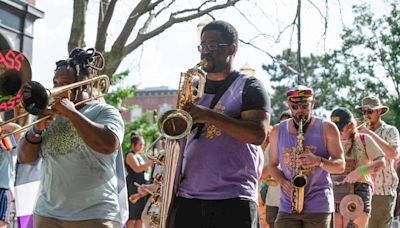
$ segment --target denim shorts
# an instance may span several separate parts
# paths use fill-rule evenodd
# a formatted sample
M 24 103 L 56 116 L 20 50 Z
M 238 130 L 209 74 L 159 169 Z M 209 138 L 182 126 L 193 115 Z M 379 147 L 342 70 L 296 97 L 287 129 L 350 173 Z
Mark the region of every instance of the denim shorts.
M 369 214 L 371 210 L 371 201 L 372 197 L 370 185 L 366 183 L 356 182 L 354 185 L 354 194 L 360 196 L 364 204 L 364 210 L 362 210 L 368 214 Z M 339 212 L 340 202 L 335 202 L 335 212 Z

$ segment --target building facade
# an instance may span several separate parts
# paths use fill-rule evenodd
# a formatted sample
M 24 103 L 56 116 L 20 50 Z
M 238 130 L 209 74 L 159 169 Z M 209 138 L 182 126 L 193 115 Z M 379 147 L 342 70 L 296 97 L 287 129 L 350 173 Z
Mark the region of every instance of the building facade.
M 177 97 L 177 90 L 169 88 L 165 86 L 160 86 L 162 87 L 157 87 L 147 88 L 140 90 L 136 91 L 133 98 L 123 101 L 122 106 L 124 107 L 129 106 L 133 106 L 131 110 L 126 110 L 122 112 L 122 116 L 125 121 L 132 121 L 138 118 L 143 114 L 148 111 L 152 112 L 157 111 L 158 115 L 176 107 Z
M 0 0 L 0 50 L 4 50 L 11 49 L 22 53 L 31 61 L 32 56 L 33 42 L 33 32 L 34 24 L 35 20 L 43 17 L 44 15 L 43 11 L 40 10 L 35 7 L 35 0 Z

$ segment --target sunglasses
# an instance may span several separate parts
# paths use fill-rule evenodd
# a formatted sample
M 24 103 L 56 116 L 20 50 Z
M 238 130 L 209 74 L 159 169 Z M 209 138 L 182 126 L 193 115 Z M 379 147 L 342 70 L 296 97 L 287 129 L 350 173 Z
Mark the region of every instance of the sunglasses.
M 365 115 L 367 114 L 370 115 L 375 111 L 371 109 L 366 109 L 368 110 L 361 110 L 362 114 Z
M 290 103 L 291 108 L 294 110 L 296 110 L 300 108 L 304 110 L 304 109 L 308 109 L 310 105 L 310 103 L 306 102 L 308 103 L 299 103 L 301 104 Z

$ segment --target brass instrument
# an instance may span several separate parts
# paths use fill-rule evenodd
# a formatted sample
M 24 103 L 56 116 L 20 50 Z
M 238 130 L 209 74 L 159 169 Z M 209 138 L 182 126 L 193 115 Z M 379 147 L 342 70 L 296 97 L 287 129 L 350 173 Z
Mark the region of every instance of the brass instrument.
M 166 112 L 159 118 L 158 123 L 158 127 L 160 131 L 162 136 L 164 136 L 168 139 L 179 139 L 185 136 L 190 133 L 192 126 L 193 122 L 191 116 L 185 111 L 181 108 L 188 102 L 193 103 L 203 95 L 205 82 L 205 73 L 199 67 L 207 65 L 206 60 L 201 60 L 195 67 L 188 70 L 187 72 L 181 73 L 179 85 L 178 97 L 177 102 L 176 109 L 173 109 Z M 195 85 L 197 79 L 197 89 Z
M 365 122 L 357 126 L 357 129 L 359 129 L 364 126 L 366 127 L 364 128 L 370 129 L 371 124 L 370 121 L 366 120 Z
M 364 205 L 364 203 L 361 197 L 355 194 L 349 194 L 342 199 L 340 203 L 339 209 L 340 213 L 345 219 L 349 220 L 349 224 L 354 224 L 353 221 L 363 213 Z
M 0 112 L 11 110 L 20 103 L 21 91 L 22 86 L 31 80 L 31 69 L 30 64 L 26 57 L 23 54 L 13 50 L 1 50 L 0 53 L 0 72 Z
M 304 151 L 304 147 L 303 143 L 304 139 L 303 132 L 303 116 L 299 116 L 299 125 L 297 135 L 297 139 L 295 151 L 292 155 L 292 160 L 291 160 L 293 168 L 293 176 L 291 182 L 294 188 L 292 192 L 292 211 L 296 213 L 301 213 L 303 209 L 304 201 L 304 188 L 307 183 L 307 177 L 303 172 L 303 168 L 298 166 L 296 162 L 298 158 Z
M 187 103 L 193 103 L 203 95 L 205 82 L 205 73 L 199 68 L 207 64 L 205 60 L 201 60 L 196 66 L 181 74 L 180 78 L 178 95 L 176 108 L 166 112 L 158 119 L 158 127 L 161 134 L 148 148 L 150 148 L 163 137 L 167 138 L 164 157 L 155 159 L 163 161 L 156 165 L 161 165 L 163 170 L 161 174 L 154 178 L 152 184 L 157 186 L 157 190 L 153 192 L 144 209 L 142 215 L 142 220 L 147 221 L 151 227 L 164 228 L 167 226 L 167 220 L 174 192 L 174 186 L 180 152 L 179 142 L 174 139 L 179 139 L 184 137 L 189 134 L 192 128 L 193 122 L 190 114 L 181 108 Z
M 0 53 L 0 112 L 6 112 L 12 110 L 15 117 L 26 112 L 22 106 L 21 103 L 22 86 L 31 80 L 31 69 L 30 64 L 28 60 L 23 54 L 13 50 L 1 50 Z M 28 114 L 25 115 L 26 118 L 20 118 L 17 120 L 12 120 L 16 123 L 21 126 L 27 125 L 28 121 Z M 8 123 L 12 121 L 8 121 Z
M 77 106 L 104 96 L 104 95 L 108 90 L 110 84 L 108 75 L 101 75 L 85 80 L 73 83 L 68 85 L 57 87 L 51 90 L 45 89 L 39 82 L 31 81 L 25 84 L 22 89 L 22 93 L 21 102 L 27 112 L 19 116 L 13 118 L 0 124 L 0 127 L 7 123 L 12 122 L 20 118 L 22 118 L 30 114 L 37 115 L 44 114 L 46 110 L 51 109 L 51 107 L 72 90 L 74 89 L 78 89 L 83 86 L 90 86 L 95 87 L 97 91 L 103 94 L 95 94 L 97 95 L 90 94 L 89 98 L 73 104 Z M 1 135 L 1 138 L 4 138 L 10 135 L 21 132 L 37 123 L 45 120 L 51 117 L 55 114 L 53 113 L 45 116 L 27 125 L 26 125 L 15 131 L 7 134 Z
M 271 176 L 268 176 L 265 180 L 266 184 L 269 186 L 277 186 L 278 184 L 276 180 L 276 179 Z

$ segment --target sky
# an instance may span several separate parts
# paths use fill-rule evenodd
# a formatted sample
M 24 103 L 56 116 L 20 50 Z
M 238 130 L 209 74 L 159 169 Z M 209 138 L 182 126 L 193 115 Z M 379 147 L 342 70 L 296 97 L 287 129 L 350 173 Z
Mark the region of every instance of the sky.
M 262 81 L 267 89 L 271 92 L 269 80 L 270 76 L 262 69 L 262 64 L 272 63 L 272 59 L 262 51 L 267 52 L 274 56 L 280 54 L 286 48 L 297 49 L 297 30 L 283 29 L 294 21 L 296 11 L 297 1 L 293 0 L 244 0 L 237 4 L 235 8 L 223 9 L 212 14 L 216 19 L 228 21 L 235 26 L 238 31 L 240 39 L 253 44 L 264 51 L 259 50 L 246 44 L 240 43 L 234 62 L 234 68 L 239 69 L 247 63 L 255 69 L 256 77 Z M 180 73 L 194 66 L 199 60 L 199 54 L 196 47 L 199 43 L 199 36 L 196 25 L 212 20 L 210 17 L 203 17 L 192 21 L 178 24 L 156 37 L 146 42 L 132 54 L 125 58 L 117 72 L 130 70 L 130 74 L 120 86 L 136 85 L 140 89 L 151 87 L 167 86 L 174 89 L 178 87 Z M 48 88 L 52 88 L 52 79 L 55 67 L 55 62 L 68 56 L 67 47 L 72 19 L 73 0 L 36 0 L 36 7 L 45 12 L 44 18 L 37 20 L 34 26 L 34 40 L 32 70 L 33 74 L 33 80 L 38 81 Z M 325 0 L 313 0 L 315 6 L 304 0 L 302 1 L 301 22 L 302 56 L 326 52 L 339 47 L 341 43 L 340 36 L 343 26 L 350 26 L 353 19 L 351 6 L 356 3 L 368 2 L 372 6 L 373 12 L 379 15 L 386 12 L 381 0 L 361 1 L 352 0 L 328 1 L 328 15 L 325 11 Z M 127 0 L 121 0 L 117 4 L 108 35 L 107 49 L 111 48 L 111 43 L 117 36 L 134 5 L 137 1 Z M 88 7 L 85 38 L 86 48 L 94 46 L 96 34 L 98 4 L 99 0 L 91 0 Z M 326 36 L 324 36 L 324 20 L 321 14 L 328 16 Z M 181 4 L 196 3 L 200 0 L 177 0 Z M 164 22 L 160 19 L 154 21 L 153 26 Z

